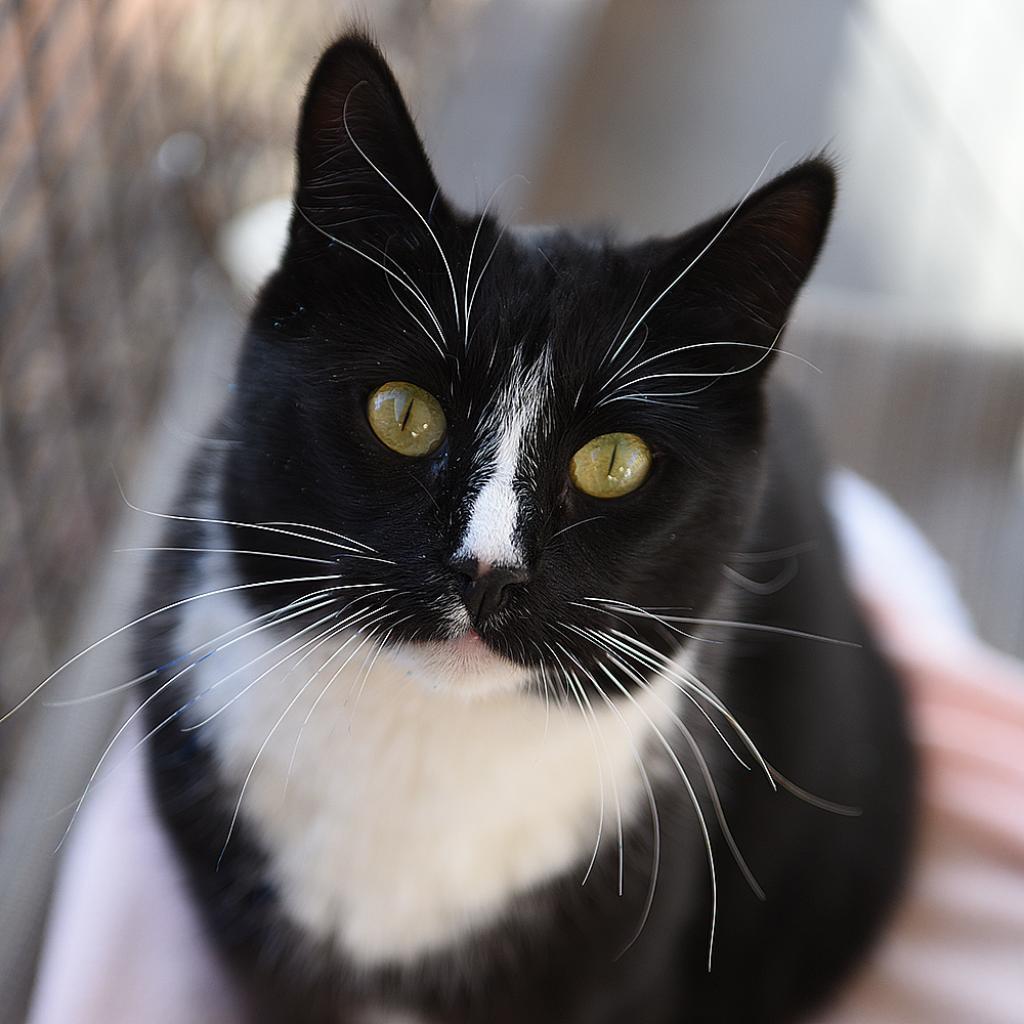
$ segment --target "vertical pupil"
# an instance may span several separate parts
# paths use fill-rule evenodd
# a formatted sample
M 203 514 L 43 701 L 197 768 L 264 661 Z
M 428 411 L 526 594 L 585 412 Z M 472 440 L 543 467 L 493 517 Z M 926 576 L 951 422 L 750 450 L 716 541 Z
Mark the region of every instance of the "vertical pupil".
M 406 392 L 401 392 L 394 398 L 394 410 L 395 420 L 398 425 L 400 430 L 404 432 L 411 416 L 414 400 L 411 395 Z
M 616 457 L 619 445 L 619 441 L 613 442 L 613 445 L 606 475 L 611 478 L 614 469 Z

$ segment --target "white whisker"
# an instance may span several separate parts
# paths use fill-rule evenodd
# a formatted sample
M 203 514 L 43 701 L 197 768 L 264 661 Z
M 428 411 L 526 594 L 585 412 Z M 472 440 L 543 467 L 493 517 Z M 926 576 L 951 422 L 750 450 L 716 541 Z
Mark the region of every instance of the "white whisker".
M 468 328 L 468 324 L 479 287 L 506 233 L 507 229 L 507 225 L 502 225 L 496 238 L 495 242 L 490 251 L 478 276 L 469 299 L 467 307 L 467 333 L 466 338 L 467 346 L 469 341 Z M 493 352 L 497 350 L 492 348 L 492 359 L 493 357 Z
M 737 865 L 755 894 L 760 900 L 765 900 L 765 893 L 757 881 L 740 851 L 727 821 L 721 801 L 709 767 L 703 753 L 692 734 L 680 717 L 674 710 L 641 675 L 628 667 L 613 654 L 609 654 L 609 660 L 663 707 L 687 743 L 699 766 L 721 830 Z M 704 715 L 717 733 L 718 731 L 713 722 Z
M 609 359 L 613 363 L 621 350 L 621 346 L 612 356 L 612 349 L 622 332 L 628 319 L 636 305 L 650 276 L 650 272 L 648 269 L 643 275 L 640 286 L 632 302 L 628 308 L 617 330 L 603 356 L 598 366 L 599 370 Z M 577 398 L 574 404 L 578 404 L 579 394 L 577 394 Z
M 576 701 L 588 730 L 593 748 L 598 771 L 600 803 L 599 818 L 596 837 L 591 857 L 581 882 L 581 886 L 586 885 L 595 865 L 600 848 L 603 832 L 605 816 L 605 791 L 604 772 L 601 755 L 598 747 L 595 728 L 599 734 L 600 729 L 591 706 L 589 717 L 580 696 L 582 686 L 577 679 L 566 678 L 566 682 L 569 689 Z M 595 717 L 592 725 L 590 717 Z
M 101 645 L 126 631 L 158 615 L 193 602 L 219 595 L 244 590 L 305 582 L 314 582 L 345 578 L 340 574 L 288 578 L 254 582 L 224 587 L 178 600 L 134 619 L 128 623 L 112 631 L 71 657 L 49 675 L 0 718 L 0 725 L 14 714 L 62 672 Z
M 171 521 L 200 523 L 258 530 L 292 537 L 314 543 L 325 544 L 338 550 L 349 550 L 349 548 L 318 537 L 313 537 L 275 525 L 260 523 L 252 523 L 158 512 L 140 507 L 129 500 L 119 480 L 115 477 L 121 497 L 125 505 L 133 511 L 155 518 Z M 350 544 L 357 544 L 367 550 L 378 552 L 361 542 L 349 541 Z
M 215 637 L 202 643 L 165 664 L 117 685 L 98 692 L 66 700 L 48 700 L 43 702 L 44 707 L 65 707 L 88 703 L 122 692 L 150 679 L 196 654 L 205 648 L 215 644 L 239 630 L 268 619 L 274 619 L 269 625 L 277 625 L 326 605 L 327 601 L 309 605 L 324 594 L 344 588 L 327 588 L 300 598 L 234 626 Z M 219 652 L 224 647 L 217 647 L 206 654 L 202 656 L 202 660 Z M 290 615 L 281 615 L 293 607 L 299 608 Z
M 384 638 L 375 650 L 372 646 L 362 661 L 361 673 L 356 675 L 348 692 L 348 696 L 351 697 L 356 681 L 360 685 L 355 695 L 355 699 L 352 703 L 352 715 L 354 715 L 364 688 L 367 684 L 367 681 L 370 677 L 370 673 L 377 661 L 377 657 L 384 648 L 384 642 L 394 631 L 396 627 L 404 623 L 408 623 L 412 615 L 405 615 L 390 626 Z M 397 614 L 397 611 L 390 611 L 374 619 L 373 628 L 367 636 L 367 640 L 372 641 L 377 634 L 377 628 L 385 619 Z M 306 717 L 307 722 L 313 713 L 310 708 L 310 713 Z M 360 645 L 352 653 L 353 655 L 357 653 Z M 351 718 L 349 718 L 349 729 L 351 729 Z M 369 668 L 367 662 L 371 658 Z M 344 702 L 348 702 L 347 696 Z M 313 709 L 316 706 L 314 701 Z
M 369 545 L 333 530 L 325 527 L 311 524 L 283 521 L 266 521 L 251 525 L 263 526 L 291 527 L 304 530 L 321 532 L 373 553 L 380 553 Z
M 218 717 L 243 697 L 264 678 L 291 658 L 322 638 L 341 631 L 367 615 L 372 614 L 372 610 L 361 610 L 352 614 L 340 622 L 333 623 L 327 631 L 312 638 L 261 673 L 223 704 L 197 723 L 184 727 L 183 731 L 188 732 L 198 730 Z M 324 622 L 328 618 L 335 618 L 354 603 L 361 599 L 357 597 L 342 609 L 334 612 L 329 616 L 276 645 L 259 657 L 261 657 L 296 639 L 304 633 Z M 222 678 L 191 700 L 192 705 L 204 697 L 223 682 Z M 302 664 L 310 654 L 319 649 L 320 643 L 311 652 L 307 652 L 297 664 Z M 288 678 L 291 670 L 284 678 Z
M 315 223 L 305 212 L 297 202 L 294 209 L 315 230 L 336 244 L 360 256 L 383 271 L 388 276 L 399 283 L 417 299 L 430 317 L 434 318 L 433 311 L 425 301 L 420 296 L 417 289 L 413 288 L 402 278 L 388 267 L 353 245 L 338 238 Z M 437 347 L 437 341 L 427 332 L 428 337 Z M 418 318 L 414 318 L 421 328 L 425 330 L 422 323 Z M 443 349 L 439 347 L 439 351 L 442 356 L 446 354 Z
M 635 332 L 644 322 L 647 317 L 662 300 L 689 272 L 703 257 L 724 233 L 744 206 L 747 200 L 760 183 L 781 145 L 771 152 L 757 176 L 740 201 L 729 214 L 709 241 L 683 269 L 658 295 L 650 304 L 624 338 L 612 358 L 612 363 Z
M 388 615 L 379 615 L 386 603 L 378 608 L 371 610 L 371 614 L 377 616 L 360 624 L 351 635 L 342 642 L 325 660 L 303 687 L 303 691 L 318 676 L 358 637 L 364 628 L 371 628 L 371 633 L 364 638 L 328 681 L 317 697 L 301 724 L 295 740 L 289 760 L 284 789 L 284 798 L 286 798 L 294 763 L 302 735 L 320 701 L 334 682 L 362 647 L 373 635 L 372 629 Z M 349 624 L 343 624 L 341 629 L 331 635 L 335 635 L 347 628 Z
M 747 346 L 763 350 L 762 355 L 747 365 L 738 369 L 714 371 L 700 371 L 654 374 L 643 376 L 624 382 L 609 395 L 603 398 L 597 403 L 598 407 L 618 401 L 631 400 L 640 397 L 644 398 L 669 397 L 688 397 L 697 391 L 671 393 L 667 395 L 628 394 L 624 395 L 618 393 L 625 389 L 648 380 L 678 378 L 697 379 L 712 378 L 712 384 L 724 378 L 740 375 L 748 372 L 765 362 L 776 349 L 777 342 L 788 325 L 784 323 L 778 330 L 770 346 L 751 345 Z M 730 342 L 720 344 L 738 345 L 743 343 Z M 705 343 L 709 345 L 719 343 Z
M 586 598 L 585 600 L 619 606 L 624 609 L 623 614 L 632 614 L 642 617 L 652 618 L 665 624 L 674 623 L 729 628 L 737 628 L 776 634 L 815 641 L 833 645 L 855 648 L 860 648 L 860 644 L 856 642 L 793 629 L 765 624 L 751 623 L 733 620 L 675 616 L 657 614 L 649 608 L 643 609 L 618 601 L 608 599 Z
M 624 840 L 621 802 L 615 774 L 613 770 L 610 778 L 616 815 L 616 823 L 618 862 L 618 869 L 617 892 L 620 898 L 623 894 L 624 872 Z M 569 672 L 565 667 L 553 646 L 545 640 L 545 645 L 554 658 L 566 684 L 571 679 L 575 681 L 579 693 L 593 715 L 593 707 L 585 690 L 575 673 Z M 602 742 L 607 753 L 607 747 L 604 743 L 602 733 Z M 558 647 L 565 649 L 559 643 Z M 595 725 L 597 720 L 594 714 Z
M 727 721 L 760 765 L 773 788 L 776 788 L 767 763 L 752 740 L 729 710 L 714 693 L 692 673 L 686 673 L 669 658 L 648 645 L 617 630 L 613 630 L 607 635 L 610 640 L 613 633 L 617 639 L 634 644 L 637 649 L 630 649 L 627 644 L 620 647 L 627 655 L 655 670 L 671 682 L 675 682 L 678 687 L 686 686 L 703 696 Z M 731 745 L 725 743 L 732 750 Z
M 218 871 L 235 829 L 245 793 L 259 760 L 273 736 L 289 712 L 303 695 L 311 683 L 314 675 L 295 694 L 277 719 L 264 739 L 244 779 L 232 816 L 227 835 L 217 861 Z
M 619 378 L 669 356 L 699 349 L 721 347 L 756 349 L 762 352 L 762 356 L 748 366 L 737 370 L 696 373 L 685 372 L 673 373 L 669 372 L 632 377 L 622 382 L 612 393 L 617 392 L 647 380 L 660 379 L 712 377 L 723 377 L 745 372 L 757 366 L 776 350 L 777 341 L 782 332 L 781 328 L 770 346 L 738 341 L 719 341 L 694 343 L 669 349 L 651 356 L 633 365 L 627 364 L 609 378 L 605 384 L 605 388 Z M 778 354 L 798 361 L 806 365 L 820 374 L 821 370 L 808 360 L 798 354 L 778 349 Z
M 860 817 L 863 812 L 862 808 L 834 802 L 818 796 L 799 786 L 781 774 L 774 766 L 769 766 L 773 776 L 780 786 L 792 795 L 810 805 L 831 813 L 849 817 Z
M 430 236 L 442 259 L 450 284 L 457 327 L 461 321 L 457 294 L 453 277 L 447 257 L 436 235 L 427 220 L 414 204 L 405 195 L 380 169 L 356 141 L 348 126 L 348 106 L 353 92 L 365 83 L 359 82 L 350 90 L 343 107 L 342 118 L 345 131 L 351 144 L 367 163 L 410 209 L 420 221 Z
M 712 906 L 707 965 L 710 972 L 717 919 L 717 880 L 713 850 L 708 826 L 695 791 L 676 753 L 661 731 L 630 692 L 610 671 L 606 666 L 599 662 L 598 666 L 621 693 L 639 712 L 651 728 L 655 736 L 672 761 L 683 783 L 696 814 L 706 851 L 708 862 L 711 886 Z
M 437 332 L 436 340 L 430 333 L 415 314 L 411 312 L 395 291 L 390 279 L 386 279 L 393 296 L 412 318 L 417 321 L 443 357 L 446 357 L 444 334 L 439 318 L 422 290 L 409 273 L 386 249 L 378 246 L 371 246 L 382 258 L 391 262 L 407 284 L 408 290 L 419 299 L 421 305 L 426 311 Z
M 87 781 L 84 791 L 76 804 L 75 808 L 55 851 L 59 851 L 73 826 L 99 772 L 117 741 L 146 708 L 173 684 L 199 662 L 194 662 L 169 678 L 144 699 L 117 730 L 103 751 Z M 281 642 L 278 647 L 322 623 L 332 616 L 326 616 L 319 621 Z M 249 663 L 220 680 L 217 685 L 238 672 L 243 670 L 254 662 Z M 180 708 L 166 719 L 171 720 L 184 710 Z M 277 647 L 265 652 L 252 661 L 258 660 Z M 240 637 L 223 646 L 227 646 L 245 637 Z M 187 706 L 196 703 L 194 697 Z M 167 722 L 162 722 L 158 728 L 162 728 Z M 212 687 L 203 692 L 209 692 Z
M 695 699 L 692 689 L 707 700 L 713 707 L 729 717 L 724 705 L 716 698 L 710 700 L 700 687 L 695 686 L 681 672 L 678 679 L 673 679 L 664 666 L 652 664 L 650 659 L 645 659 L 629 649 L 628 643 L 620 636 L 613 636 L 601 631 L 589 630 L 585 635 L 600 637 L 610 660 L 625 671 L 632 672 L 613 652 L 613 647 L 625 653 L 660 675 L 676 688 L 678 692 L 690 702 L 708 723 L 737 762 L 746 770 L 751 770 L 749 766 L 736 750 L 702 705 Z
M 653 848 L 651 879 L 638 926 L 635 932 L 616 958 L 625 954 L 637 940 L 645 927 L 652 907 L 660 868 L 661 845 L 660 821 L 653 789 L 645 766 L 634 741 L 631 729 L 619 710 L 603 690 L 594 675 L 583 666 L 563 645 L 559 644 L 564 653 L 578 665 L 598 694 L 623 727 L 641 778 L 652 816 Z
M 493 202 L 500 191 L 511 181 L 517 178 L 523 179 L 523 175 L 511 175 L 498 184 L 487 201 L 479 218 L 470 249 L 467 262 L 464 289 L 464 318 L 463 322 L 464 340 L 464 345 L 468 348 L 470 333 L 471 302 L 469 296 L 469 283 L 475 251 L 481 230 Z M 491 249 L 491 257 L 493 257 L 495 249 Z
M 207 553 L 233 554 L 251 556 L 261 556 L 279 559 L 293 560 L 326 565 L 336 565 L 335 559 L 324 559 L 274 552 L 228 548 L 216 548 L 169 546 L 146 546 L 114 549 L 114 553 L 141 553 L 164 552 Z
M 608 517 L 601 515 L 597 515 L 579 521 L 561 529 L 554 534 L 548 539 L 548 543 L 578 527 L 585 525 L 589 523 L 603 519 Z

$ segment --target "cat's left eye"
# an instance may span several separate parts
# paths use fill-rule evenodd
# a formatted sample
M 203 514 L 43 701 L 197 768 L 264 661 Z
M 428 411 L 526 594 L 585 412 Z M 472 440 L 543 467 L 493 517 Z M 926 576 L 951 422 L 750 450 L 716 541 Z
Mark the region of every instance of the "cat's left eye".
M 577 451 L 570 462 L 570 477 L 574 485 L 583 492 L 593 497 L 607 499 L 621 497 L 633 491 L 641 485 L 649 474 L 652 462 L 650 449 L 643 439 L 634 434 L 617 432 L 600 435 L 594 438 Z
M 416 385 L 401 381 L 391 381 L 377 388 L 371 395 L 368 402 L 367 415 L 370 426 L 380 441 L 393 451 L 409 457 L 422 457 L 432 454 L 440 447 L 446 432 L 446 419 L 440 404 L 434 396 Z

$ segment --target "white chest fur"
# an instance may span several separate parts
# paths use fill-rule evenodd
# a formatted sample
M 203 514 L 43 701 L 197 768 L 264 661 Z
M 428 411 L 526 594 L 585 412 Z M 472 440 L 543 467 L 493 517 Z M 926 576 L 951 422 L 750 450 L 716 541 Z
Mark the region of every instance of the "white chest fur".
M 240 812 L 267 850 L 272 877 L 291 917 L 315 935 L 333 938 L 360 964 L 405 961 L 444 947 L 503 912 L 512 897 L 590 858 L 604 804 L 604 840 L 614 842 L 616 799 L 627 821 L 644 796 L 633 750 L 650 750 L 647 716 L 665 732 L 670 726 L 673 690 L 665 680 L 613 711 L 595 700 L 589 724 L 574 703 L 564 709 L 527 693 L 510 692 L 473 699 L 440 689 L 413 660 L 380 654 L 367 677 L 362 652 L 324 689 L 343 657 L 309 681 L 337 647 L 332 640 L 300 665 L 301 653 L 241 691 L 288 653 L 288 646 L 269 652 L 283 638 L 277 627 L 251 635 L 202 662 L 187 678 L 195 694 L 238 669 L 191 709 L 194 721 L 222 711 L 202 727 L 230 784 L 243 793 Z M 181 641 L 189 649 L 252 617 L 238 595 L 224 595 L 191 605 L 183 621 Z M 219 576 L 209 588 L 228 585 Z

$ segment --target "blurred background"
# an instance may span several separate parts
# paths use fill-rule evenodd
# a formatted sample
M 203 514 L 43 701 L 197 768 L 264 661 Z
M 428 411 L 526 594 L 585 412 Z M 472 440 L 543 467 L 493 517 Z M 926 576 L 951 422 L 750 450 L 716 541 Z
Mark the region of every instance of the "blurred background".
M 775 149 L 771 173 L 827 146 L 841 166 L 842 194 L 829 246 L 793 321 L 786 344 L 815 363 L 820 375 L 782 361 L 816 409 L 835 456 L 883 486 L 909 512 L 951 564 L 981 636 L 1009 653 L 1024 654 L 1024 273 L 1024 6 L 1012 0 L 937 5 L 919 0 L 385 0 L 359 4 L 318 0 L 0 0 L 0 713 L 15 705 L 62 660 L 129 618 L 142 556 L 113 550 L 152 543 L 152 520 L 127 508 L 118 487 L 147 509 L 169 510 L 176 475 L 227 391 L 235 347 L 253 291 L 273 261 L 287 208 L 297 103 L 317 53 L 353 17 L 378 35 L 407 93 L 443 186 L 465 208 L 479 208 L 504 181 L 497 207 L 512 222 L 603 222 L 629 237 L 678 231 L 741 197 Z M 68 802 L 76 798 L 123 709 L 115 699 L 55 709 L 34 700 L 0 728 L 0 1004 L 18 1020 L 30 986 Z M 59 696 L 93 693 L 125 677 L 116 643 L 63 675 Z

